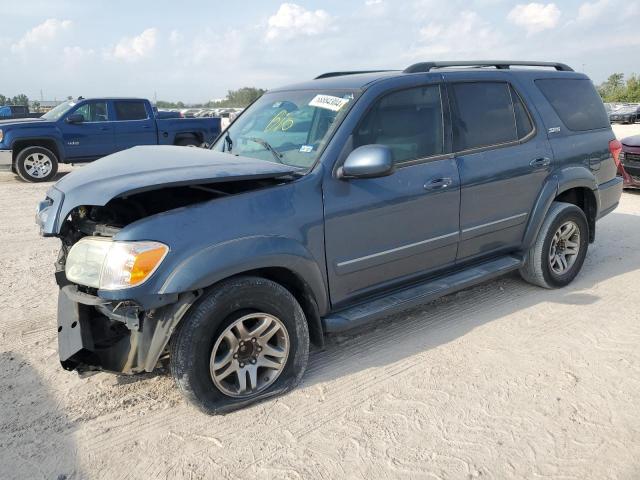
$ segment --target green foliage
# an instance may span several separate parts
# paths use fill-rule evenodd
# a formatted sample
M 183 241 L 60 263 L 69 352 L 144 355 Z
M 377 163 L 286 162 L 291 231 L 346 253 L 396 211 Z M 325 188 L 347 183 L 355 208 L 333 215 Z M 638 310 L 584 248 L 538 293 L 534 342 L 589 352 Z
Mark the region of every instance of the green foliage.
M 624 81 L 624 74 L 620 73 L 614 73 L 604 82 L 597 88 L 604 102 L 640 103 L 640 78 L 634 74 L 630 76 L 628 80 Z
M 244 87 L 237 90 L 232 90 L 228 91 L 227 97 L 223 100 L 212 102 L 212 101 L 202 104 L 196 104 L 190 106 L 194 107 L 218 108 L 221 107 L 240 107 L 244 108 L 264 94 L 266 90 L 253 87 Z M 155 103 L 158 108 L 185 108 L 185 104 L 181 101 L 177 102 L 171 102 L 159 100 Z
M 18 105 L 29 106 L 29 100 L 27 96 L 23 94 L 18 95 L 13 97 L 7 97 L 4 95 L 0 94 L 0 106 L 7 105 Z

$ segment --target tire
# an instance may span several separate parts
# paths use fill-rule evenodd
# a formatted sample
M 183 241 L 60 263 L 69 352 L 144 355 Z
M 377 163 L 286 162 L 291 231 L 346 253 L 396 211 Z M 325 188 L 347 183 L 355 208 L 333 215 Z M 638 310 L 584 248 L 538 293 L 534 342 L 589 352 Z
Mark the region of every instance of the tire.
M 176 145 L 180 146 L 195 147 L 200 147 L 201 143 L 197 138 L 193 137 L 185 137 L 181 138 L 176 141 Z
M 589 242 L 589 228 L 585 214 L 580 208 L 572 204 L 561 202 L 553 202 L 545 219 L 535 242 L 528 252 L 525 263 L 520 270 L 520 275 L 525 281 L 541 287 L 550 289 L 563 287 L 571 283 L 580 271 L 585 260 Z M 572 235 L 564 241 L 560 240 L 571 233 L 570 226 L 575 226 L 579 238 Z M 560 257 L 564 256 L 564 262 L 559 261 L 554 255 L 553 260 L 551 254 L 557 252 Z M 576 248 L 572 246 L 577 244 L 577 254 L 569 254 Z
M 237 277 L 224 282 L 206 292 L 186 315 L 179 325 L 170 342 L 170 370 L 178 387 L 188 400 L 202 411 L 209 414 L 219 414 L 226 413 L 291 390 L 300 382 L 307 365 L 309 350 L 309 335 L 307 322 L 301 307 L 290 292 L 275 282 L 260 277 Z M 273 322 L 274 328 L 285 327 L 272 336 L 270 342 L 284 342 L 286 336 L 288 348 L 285 356 L 279 346 L 279 358 L 270 356 L 267 360 L 267 350 L 273 350 L 272 344 L 245 342 L 253 351 L 240 356 L 242 347 L 228 348 L 223 357 L 233 354 L 233 360 L 219 362 L 235 370 L 222 380 L 215 378 L 218 354 L 229 337 L 237 334 L 234 325 L 242 321 L 249 334 L 257 332 L 261 324 L 251 328 L 252 316 L 267 319 L 276 319 L 280 324 Z M 254 391 L 232 392 L 235 387 L 239 389 L 241 372 L 245 379 L 247 388 L 252 386 L 252 376 L 248 373 L 254 369 L 259 373 L 253 379 L 259 381 Z M 280 361 L 279 373 L 262 365 L 262 361 Z M 265 339 L 272 330 L 268 328 L 264 333 L 251 336 Z M 247 362 L 244 370 L 239 367 Z M 257 351 L 264 350 L 264 354 Z
M 26 182 L 35 183 L 49 181 L 53 179 L 58 170 L 58 159 L 52 151 L 46 148 L 38 146 L 28 147 L 20 151 L 17 156 L 15 162 L 15 169 L 20 178 Z

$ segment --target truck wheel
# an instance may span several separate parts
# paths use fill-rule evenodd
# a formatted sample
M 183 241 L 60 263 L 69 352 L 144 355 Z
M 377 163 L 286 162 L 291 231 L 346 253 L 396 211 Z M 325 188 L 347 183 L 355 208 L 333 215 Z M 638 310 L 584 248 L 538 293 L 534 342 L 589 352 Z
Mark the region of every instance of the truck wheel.
M 193 137 L 186 137 L 179 139 L 176 141 L 176 145 L 181 146 L 194 147 L 198 147 L 202 144 L 201 143 L 197 138 Z
M 260 277 L 238 277 L 226 281 L 208 291 L 192 308 L 181 322 L 171 340 L 170 349 L 170 370 L 179 388 L 189 401 L 205 413 L 214 414 L 226 413 L 264 399 L 289 391 L 299 383 L 307 364 L 309 348 L 308 326 L 302 309 L 291 293 L 279 284 Z
M 58 160 L 55 154 L 48 149 L 38 146 L 28 147 L 19 152 L 15 160 L 17 172 L 21 179 L 27 182 L 42 182 L 51 180 L 56 174 L 58 170 Z
M 529 249 L 526 262 L 520 270 L 520 274 L 525 281 L 545 288 L 559 288 L 568 285 L 577 275 L 581 269 L 587 252 L 589 233 L 586 216 L 580 208 L 572 204 L 561 202 L 554 202 L 551 206 L 534 245 Z

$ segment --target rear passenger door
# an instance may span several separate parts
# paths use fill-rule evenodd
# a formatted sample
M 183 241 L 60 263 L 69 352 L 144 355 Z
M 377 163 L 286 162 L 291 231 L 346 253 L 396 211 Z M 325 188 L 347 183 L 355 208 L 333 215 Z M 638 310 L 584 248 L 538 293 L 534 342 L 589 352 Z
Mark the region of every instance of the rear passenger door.
M 447 83 L 452 114 L 453 145 L 461 181 L 460 245 L 457 257 L 458 262 L 518 248 L 521 244 L 528 218 L 537 197 L 552 168 L 552 153 L 543 128 L 537 128 L 535 118 L 520 94 L 509 82 L 497 79 L 490 81 L 469 81 Z
M 118 100 L 113 102 L 113 107 L 116 119 L 115 126 L 115 130 L 116 146 L 117 150 L 124 150 L 139 145 L 157 145 L 157 136 L 155 119 L 152 111 L 149 111 L 147 102 L 136 100 Z
M 441 85 L 436 84 L 404 89 L 389 93 L 374 101 L 352 134 L 354 148 L 370 144 L 389 145 L 396 163 L 396 170 L 390 177 L 344 180 L 328 174 L 323 186 L 325 214 L 325 247 L 331 297 L 334 306 L 347 303 L 381 289 L 396 286 L 451 265 L 455 262 L 458 239 L 459 215 L 459 180 L 455 161 L 448 151 L 447 138 L 444 127 Z

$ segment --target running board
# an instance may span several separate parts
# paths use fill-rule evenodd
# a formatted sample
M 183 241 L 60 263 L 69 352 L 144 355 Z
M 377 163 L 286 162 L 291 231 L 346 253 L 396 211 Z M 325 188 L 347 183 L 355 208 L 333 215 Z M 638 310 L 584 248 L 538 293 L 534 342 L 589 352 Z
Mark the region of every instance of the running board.
M 522 265 L 522 260 L 512 256 L 504 256 L 436 279 L 395 292 L 383 297 L 333 313 L 323 319 L 326 332 L 341 332 L 426 303 L 448 294 L 479 284 L 517 269 Z

